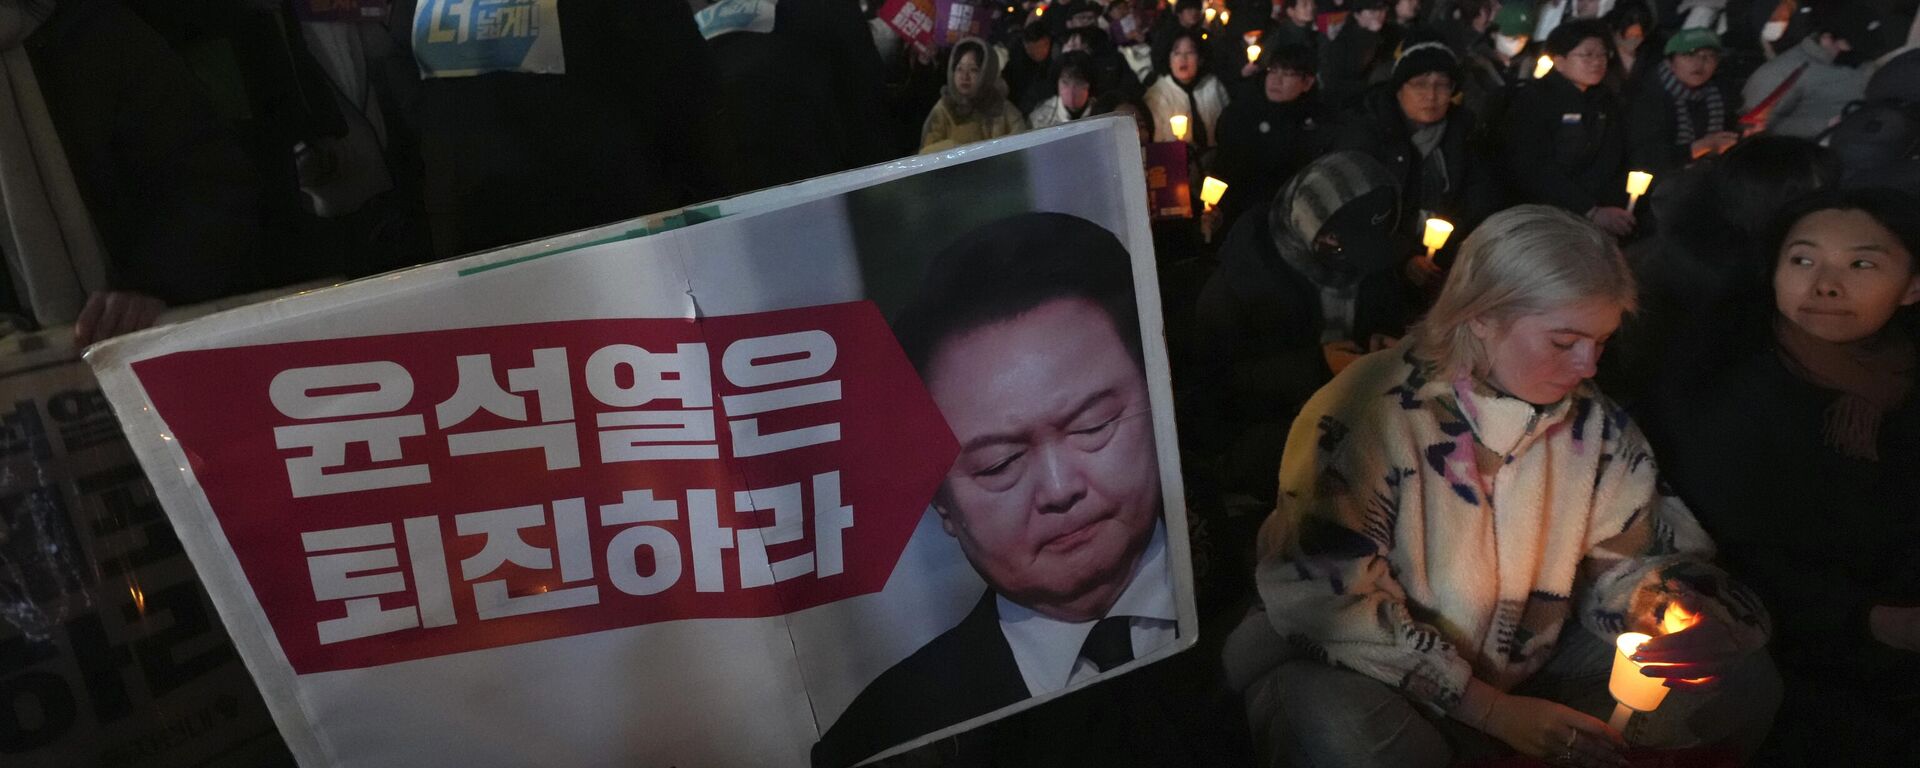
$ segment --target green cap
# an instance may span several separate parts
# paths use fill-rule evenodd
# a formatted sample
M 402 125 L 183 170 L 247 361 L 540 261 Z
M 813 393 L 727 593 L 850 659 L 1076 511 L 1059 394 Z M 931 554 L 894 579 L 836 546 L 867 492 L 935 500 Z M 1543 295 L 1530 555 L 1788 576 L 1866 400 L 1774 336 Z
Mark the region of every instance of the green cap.
M 1687 28 L 1676 32 L 1667 42 L 1664 49 L 1666 55 L 1689 53 L 1704 48 L 1710 48 L 1716 50 L 1725 50 L 1720 37 L 1708 28 Z
M 1493 20 L 1500 33 L 1508 37 L 1532 36 L 1535 29 L 1535 20 L 1531 6 L 1526 2 L 1514 2 L 1503 5 Z

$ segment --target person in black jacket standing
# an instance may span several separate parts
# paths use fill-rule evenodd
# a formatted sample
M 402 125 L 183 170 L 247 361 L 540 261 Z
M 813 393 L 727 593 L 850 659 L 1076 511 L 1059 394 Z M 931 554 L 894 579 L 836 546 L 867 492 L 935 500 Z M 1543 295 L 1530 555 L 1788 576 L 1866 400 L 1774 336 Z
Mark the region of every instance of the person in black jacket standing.
M 1635 217 L 1625 209 L 1626 138 L 1621 105 L 1613 92 L 1601 85 L 1608 70 L 1612 31 L 1600 20 L 1581 20 L 1560 24 L 1549 36 L 1545 46 L 1553 65 L 1551 72 L 1516 95 L 1507 115 L 1502 160 L 1505 180 L 1520 201 L 1553 205 L 1584 216 L 1614 236 L 1626 236 L 1635 229 Z

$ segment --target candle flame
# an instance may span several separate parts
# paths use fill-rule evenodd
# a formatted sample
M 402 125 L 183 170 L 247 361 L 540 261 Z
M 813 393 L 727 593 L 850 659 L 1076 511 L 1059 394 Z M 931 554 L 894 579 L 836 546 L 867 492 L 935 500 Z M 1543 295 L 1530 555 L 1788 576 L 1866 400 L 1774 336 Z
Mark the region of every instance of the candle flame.
M 1262 50 L 1261 46 L 1257 44 L 1253 44 L 1248 46 L 1246 51 L 1247 57 L 1249 63 L 1255 63 L 1258 59 Z
M 1661 628 L 1664 634 L 1672 634 L 1682 631 L 1691 627 L 1699 621 L 1699 616 L 1676 603 L 1670 602 L 1666 606 L 1662 620 Z
M 1171 131 L 1177 140 L 1184 141 L 1188 130 L 1188 117 L 1184 115 L 1174 115 L 1169 117 L 1169 126 Z
M 1553 64 L 1549 56 L 1543 54 L 1538 58 L 1534 72 L 1534 79 L 1540 79 L 1545 77 L 1553 68 Z
M 1206 23 L 1211 24 L 1215 19 L 1218 13 L 1218 10 L 1212 7 L 1207 7 L 1204 12 Z

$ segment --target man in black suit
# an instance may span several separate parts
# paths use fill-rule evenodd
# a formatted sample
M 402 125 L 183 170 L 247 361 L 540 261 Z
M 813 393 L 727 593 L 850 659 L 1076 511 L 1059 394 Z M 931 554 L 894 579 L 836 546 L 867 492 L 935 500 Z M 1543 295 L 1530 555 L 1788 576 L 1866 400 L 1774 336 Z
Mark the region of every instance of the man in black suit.
M 966 618 L 870 683 L 813 748 L 814 766 L 846 766 L 908 740 L 1086 680 L 1173 642 L 1178 622 L 1167 558 L 1158 468 L 1128 253 L 1115 236 L 1083 218 L 1045 213 L 1020 215 L 987 224 L 961 237 L 934 259 L 918 296 L 894 322 L 895 332 L 962 447 L 933 502 L 942 524 L 990 587 Z

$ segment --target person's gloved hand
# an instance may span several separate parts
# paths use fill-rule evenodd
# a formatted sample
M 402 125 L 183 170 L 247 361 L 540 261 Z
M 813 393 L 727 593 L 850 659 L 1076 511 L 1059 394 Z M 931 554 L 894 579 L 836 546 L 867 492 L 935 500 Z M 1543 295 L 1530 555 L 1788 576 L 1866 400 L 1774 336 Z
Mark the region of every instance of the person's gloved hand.
M 1551 700 L 1503 694 L 1494 703 L 1484 723 L 1484 730 L 1524 755 L 1550 761 L 1557 764 L 1590 768 L 1621 768 L 1629 764 L 1623 754 L 1626 745 L 1622 736 L 1600 720 Z
M 160 299 L 138 292 L 119 290 L 106 290 L 92 293 L 74 324 L 75 344 L 81 348 L 98 341 L 151 327 L 166 306 Z

